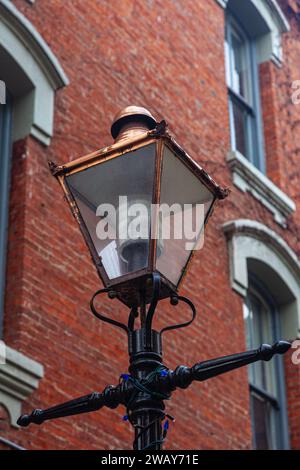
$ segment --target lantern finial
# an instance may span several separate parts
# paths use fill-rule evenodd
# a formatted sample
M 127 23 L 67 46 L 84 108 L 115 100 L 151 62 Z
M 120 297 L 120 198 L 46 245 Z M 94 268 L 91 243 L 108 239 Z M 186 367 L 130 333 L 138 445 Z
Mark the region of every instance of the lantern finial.
M 128 106 L 119 112 L 118 112 L 113 121 L 111 128 L 111 133 L 116 142 L 125 139 L 130 138 L 140 133 L 145 132 L 156 127 L 157 122 L 150 112 L 146 108 L 135 106 Z

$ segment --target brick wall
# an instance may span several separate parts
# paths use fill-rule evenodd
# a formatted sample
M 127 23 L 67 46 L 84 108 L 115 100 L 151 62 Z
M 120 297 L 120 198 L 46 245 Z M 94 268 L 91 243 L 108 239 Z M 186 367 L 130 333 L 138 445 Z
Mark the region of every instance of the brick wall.
M 188 330 L 165 335 L 165 364 L 171 368 L 180 363 L 189 364 L 217 356 L 245 350 L 245 338 L 241 299 L 230 287 L 227 245 L 222 230 L 222 223 L 235 218 L 255 219 L 269 226 L 285 239 L 296 253 L 300 254 L 299 211 L 291 219 L 287 230 L 279 227 L 265 208 L 249 194 L 243 194 L 233 186 L 225 158 L 230 145 L 227 94 L 225 79 L 223 41 L 224 31 L 224 11 L 214 0 L 200 1 L 142 0 L 98 1 L 66 0 L 36 1 L 32 6 L 22 0 L 14 0 L 15 4 L 35 26 L 59 59 L 70 79 L 70 85 L 56 94 L 54 139 L 47 149 L 31 138 L 15 144 L 13 155 L 13 175 L 11 191 L 5 326 L 6 343 L 45 365 L 45 376 L 38 389 L 24 406 L 24 413 L 36 407 L 42 408 L 96 390 L 102 390 L 107 383 L 115 383 L 127 367 L 126 343 L 123 333 L 99 322 L 90 315 L 88 305 L 91 296 L 100 284 L 78 229 L 70 214 L 59 187 L 48 171 L 47 159 L 63 163 L 110 143 L 109 126 L 115 112 L 130 103 L 148 107 L 157 118 L 166 118 L 173 134 L 189 153 L 222 184 L 232 188 L 231 196 L 219 205 L 207 229 L 204 249 L 196 255 L 191 270 L 186 277 L 182 292 L 193 300 L 198 310 L 198 318 Z M 175 393 L 167 409 L 177 418 L 170 431 L 166 447 L 174 449 L 245 449 L 251 447 L 247 369 L 242 369 L 204 383 L 191 386 L 188 391 Z M 269 63 L 261 68 L 262 94 L 269 176 L 299 205 L 299 140 L 300 106 L 291 106 L 289 91 L 293 80 L 299 79 L 300 61 L 299 27 L 294 11 L 281 1 L 293 28 L 284 40 L 284 66 L 280 69 Z M 122 421 L 123 410 L 115 409 L 63 419 L 20 430 L 9 429 L 6 434 L 8 438 L 29 449 L 99 449 L 130 448 L 132 439 L 131 427 Z M 181 311 L 164 302 L 159 307 L 161 324 L 177 318 Z M 123 320 L 128 312 L 114 301 L 104 300 L 102 310 Z M 299 427 L 299 416 L 293 420 L 292 433 Z M 300 448 L 299 436 L 292 441 L 295 447 Z M 289 393 L 290 405 L 294 398 L 291 386 Z

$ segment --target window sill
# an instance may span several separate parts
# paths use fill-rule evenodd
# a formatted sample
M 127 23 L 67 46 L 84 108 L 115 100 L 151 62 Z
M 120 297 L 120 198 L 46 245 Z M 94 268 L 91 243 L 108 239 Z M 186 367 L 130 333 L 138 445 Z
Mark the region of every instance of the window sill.
M 7 410 L 10 416 L 12 426 L 17 427 L 17 420 L 21 413 L 22 402 L 26 400 L 31 393 L 38 388 L 39 380 L 43 377 L 44 371 L 43 366 L 39 363 L 33 360 L 13 349 L 7 346 L 5 349 L 6 356 L 6 360 L 5 364 L 0 365 L 0 402 Z
M 286 228 L 286 220 L 288 216 L 296 210 L 295 203 L 269 179 L 256 168 L 241 154 L 237 151 L 232 151 L 228 154 L 227 159 L 229 166 L 232 171 L 234 185 L 244 192 L 249 192 L 265 206 L 273 215 L 275 221 L 280 225 Z

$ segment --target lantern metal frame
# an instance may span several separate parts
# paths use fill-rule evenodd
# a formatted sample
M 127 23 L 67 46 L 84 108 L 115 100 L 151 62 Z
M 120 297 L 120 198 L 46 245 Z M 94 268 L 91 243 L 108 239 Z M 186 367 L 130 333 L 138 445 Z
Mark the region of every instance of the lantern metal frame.
M 94 245 L 89 232 L 68 184 L 66 177 L 103 163 L 155 143 L 155 171 L 152 192 L 152 204 L 159 204 L 161 184 L 163 152 L 164 146 L 168 147 L 193 174 L 207 187 L 214 197 L 204 222 L 203 231 L 217 201 L 225 198 L 228 194 L 228 190 L 221 187 L 210 177 L 206 171 L 189 156 L 168 132 L 166 122 L 162 121 L 153 129 L 138 135 L 121 141 L 63 165 L 58 165 L 49 161 L 49 166 L 52 173 L 57 179 L 62 187 L 73 214 L 79 226 L 92 257 L 93 262 L 105 287 L 115 290 L 117 298 L 129 307 L 137 307 L 145 300 L 149 303 L 152 295 L 151 282 L 151 274 L 156 271 L 161 277 L 160 299 L 168 297 L 179 289 L 194 254 L 194 250 L 192 250 L 181 273 L 178 283 L 174 284 L 156 268 L 156 238 L 150 239 L 148 263 L 147 267 L 134 272 L 123 275 L 113 279 L 109 278 Z M 153 229 L 156 233 L 157 214 L 152 214 L 151 223 L 155 224 Z M 143 295 L 139 294 L 143 289 Z

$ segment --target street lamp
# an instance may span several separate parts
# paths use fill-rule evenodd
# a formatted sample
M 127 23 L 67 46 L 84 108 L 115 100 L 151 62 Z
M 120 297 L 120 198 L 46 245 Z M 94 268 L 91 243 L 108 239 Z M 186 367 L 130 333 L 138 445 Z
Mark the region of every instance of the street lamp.
M 179 366 L 173 372 L 162 364 L 162 334 L 166 331 L 187 326 L 194 320 L 196 313 L 193 303 L 185 297 L 179 296 L 177 292 L 194 252 L 201 247 L 204 227 L 217 201 L 229 195 L 182 149 L 169 133 L 165 121 L 157 122 L 148 110 L 131 105 L 120 112 L 113 121 L 111 132 L 115 142 L 111 145 L 93 153 L 60 166 L 50 162 L 50 169 L 61 185 L 74 216 L 78 223 L 104 287 L 93 295 L 90 304 L 92 313 L 101 320 L 123 329 L 127 332 L 130 361 L 129 374 L 123 374 L 119 385 L 106 387 L 103 393 L 94 393 L 45 410 L 34 410 L 31 415 L 24 415 L 19 418 L 18 425 L 25 426 L 32 422 L 39 424 L 46 420 L 96 410 L 104 406 L 113 408 L 121 404 L 127 408 L 127 418 L 135 429 L 134 449 L 160 450 L 168 428 L 168 416 L 165 412 L 164 400 L 169 399 L 176 388 L 187 388 L 194 379 L 200 381 L 259 360 L 269 360 L 276 353 L 282 354 L 289 349 L 290 343 L 283 341 L 277 342 L 273 346 L 263 345 L 258 349 L 197 364 L 191 368 Z M 168 296 L 173 306 L 181 301 L 190 307 L 193 316 L 189 321 L 167 326 L 159 332 L 152 329 L 152 322 L 158 301 Z M 110 298 L 117 298 L 130 308 L 127 324 L 105 316 L 97 311 L 94 302 L 97 295 L 107 293 Z M 135 321 L 139 317 L 141 327 L 135 329 Z
M 117 115 L 111 127 L 111 132 L 115 140 L 114 144 L 84 157 L 61 166 L 51 165 L 52 171 L 61 184 L 74 215 L 78 222 L 96 267 L 105 287 L 113 291 L 120 300 L 130 307 L 136 307 L 151 300 L 153 289 L 148 281 L 154 273 L 160 275 L 160 291 L 158 299 L 168 297 L 178 289 L 192 254 L 201 236 L 201 231 L 216 201 L 225 197 L 228 192 L 217 185 L 199 165 L 189 157 L 168 133 L 164 122 L 158 125 L 152 115 L 144 108 L 132 106 L 126 108 Z M 197 206 L 199 211 L 198 224 L 193 240 L 187 240 L 185 233 L 167 237 L 167 229 L 181 231 L 185 220 L 194 216 Z

